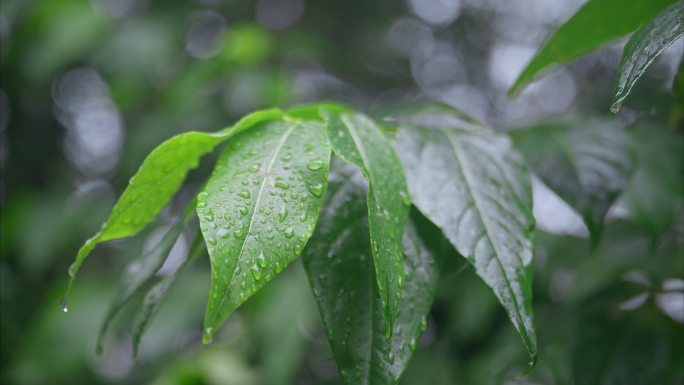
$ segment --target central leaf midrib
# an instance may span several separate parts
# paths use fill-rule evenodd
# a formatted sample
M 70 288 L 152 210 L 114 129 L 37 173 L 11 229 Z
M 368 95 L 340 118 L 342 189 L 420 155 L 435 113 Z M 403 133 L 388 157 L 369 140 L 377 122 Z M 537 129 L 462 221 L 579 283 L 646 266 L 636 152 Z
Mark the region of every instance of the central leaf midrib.
M 283 134 L 282 138 L 276 147 L 269 163 L 266 169 L 265 175 L 261 184 L 259 190 L 252 214 L 249 218 L 249 226 L 241 245 L 240 251 L 237 255 L 238 259 L 236 266 L 231 273 L 230 279 L 228 281 L 229 283 L 221 295 L 221 299 L 217 307 L 219 312 L 226 299 L 225 293 L 230 289 L 229 287 L 236 270 L 237 266 L 240 262 L 240 256 L 243 254 L 246 241 L 252 231 L 252 226 L 254 222 L 254 216 L 256 215 L 267 181 L 274 163 L 283 147 L 285 142 L 294 129 L 298 125 L 294 124 Z M 217 320 L 215 315 L 212 321 Z
M 441 131 L 443 132 L 451 144 L 458 162 L 460 163 L 467 189 L 470 193 L 478 216 L 484 228 L 486 236 L 493 250 L 496 257 L 494 258 L 502 271 L 508 289 L 511 293 L 511 298 L 515 305 L 514 307 L 518 321 L 522 321 L 522 315 L 520 311 L 520 305 L 511 285 L 511 281 L 506 270 L 503 265 L 499 257 L 498 249 L 492 240 L 490 235 L 490 231 L 485 220 L 481 213 L 482 213 L 478 199 L 474 191 L 469 170 L 467 166 L 467 162 L 461 155 L 460 145 L 455 137 L 448 130 L 442 129 Z M 523 321 L 522 328 L 525 331 L 522 334 L 526 344 L 531 347 L 531 343 L 527 334 L 528 333 Z M 473 249 L 473 254 L 476 252 Z

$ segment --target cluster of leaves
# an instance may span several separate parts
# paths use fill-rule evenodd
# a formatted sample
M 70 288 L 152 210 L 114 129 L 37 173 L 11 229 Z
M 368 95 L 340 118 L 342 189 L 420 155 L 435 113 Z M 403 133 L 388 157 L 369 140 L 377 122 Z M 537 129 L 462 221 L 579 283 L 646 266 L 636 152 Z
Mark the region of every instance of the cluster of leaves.
M 345 383 L 396 383 L 425 329 L 439 275 L 441 234 L 424 230 L 426 218 L 440 229 L 449 244 L 473 266 L 477 274 L 491 288 L 520 335 L 534 365 L 537 352 L 531 293 L 534 241 L 530 165 L 536 175 L 581 213 L 596 242 L 607 210 L 626 187 L 634 166 L 632 136 L 608 121 L 541 125 L 505 134 L 495 132 L 452 108 L 440 105 L 419 106 L 386 113 L 376 120 L 340 105 L 316 104 L 283 111 L 275 109 L 254 112 L 227 129 L 215 133 L 187 132 L 165 141 L 146 158 L 99 232 L 84 244 L 70 270 L 70 287 L 83 261 L 97 243 L 135 235 L 156 217 L 181 186 L 189 170 L 197 166 L 199 159 L 226 140 L 213 172 L 176 224 L 171 226 L 156 248 L 130 263 L 100 332 L 99 351 L 109 322 L 132 296 L 152 281 L 179 234 L 197 212 L 200 230 L 186 260 L 176 271 L 149 287 L 133 327 L 134 350 L 170 287 L 183 268 L 207 248 L 211 263 L 211 287 L 205 317 L 204 342 L 210 342 L 216 330 L 235 310 L 301 254 L 341 376 Z M 630 195 L 629 202 L 645 218 L 675 219 L 654 212 L 638 191 Z M 672 211 L 673 200 L 663 200 L 661 211 Z M 655 232 L 671 223 L 652 223 Z M 666 196 L 678 196 L 682 191 L 663 191 Z M 681 147 L 670 153 L 682 155 Z
M 619 0 L 590 0 L 569 20 L 557 29 L 520 75 L 509 91 L 513 95 L 517 93 L 544 70 L 554 64 L 567 62 L 592 51 L 604 44 L 633 32 L 625 47 L 617 72 L 613 94 L 613 100 L 610 108 L 615 114 L 619 111 L 639 79 L 658 56 L 684 34 L 684 0 L 636 0 L 627 2 Z
M 148 325 L 182 269 L 207 250 L 211 263 L 211 285 L 204 323 L 204 343 L 210 342 L 218 328 L 234 311 L 301 255 L 342 380 L 346 383 L 396 384 L 426 326 L 445 253 L 439 246 L 446 243 L 464 257 L 493 292 L 517 330 L 530 357 L 530 370 L 535 364 L 538 349 L 532 307 L 532 271 L 535 247 L 531 181 L 532 173 L 582 215 L 594 245 L 600 242 L 604 220 L 610 208 L 621 195 L 633 218 L 656 237 L 672 225 L 681 206 L 682 143 L 665 135 L 652 136 L 641 130 L 623 130 L 610 121 L 600 119 L 546 123 L 507 133 L 496 132 L 451 107 L 433 105 L 395 110 L 370 117 L 341 105 L 321 103 L 285 110 L 273 109 L 254 112 L 230 127 L 214 133 L 188 132 L 171 138 L 152 151 L 131 181 L 100 230 L 82 246 L 69 272 L 68 295 L 80 266 L 98 243 L 136 235 L 152 221 L 180 189 L 189 171 L 198 166 L 200 159 L 225 142 L 211 176 L 154 249 L 129 264 L 100 331 L 98 351 L 112 319 L 137 292 L 148 288 L 132 329 L 135 352 Z M 566 62 L 604 43 L 638 29 L 626 46 L 618 73 L 612 110 L 617 113 L 639 78 L 658 55 L 684 33 L 684 2 L 638 0 L 617 8 L 615 0 L 592 0 L 555 32 L 510 90 L 514 93 L 551 64 Z M 185 262 L 161 280 L 153 281 L 182 230 L 193 222 L 195 211 L 200 225 Z M 602 18 L 612 22 L 594 30 Z M 434 224 L 441 232 L 425 230 Z M 616 8 L 623 16 L 613 16 Z

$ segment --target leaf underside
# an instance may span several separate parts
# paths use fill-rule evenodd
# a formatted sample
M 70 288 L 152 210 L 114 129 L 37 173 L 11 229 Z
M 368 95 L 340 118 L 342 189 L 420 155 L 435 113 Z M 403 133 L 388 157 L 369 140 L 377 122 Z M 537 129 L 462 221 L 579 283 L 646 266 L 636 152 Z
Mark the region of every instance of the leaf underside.
M 600 240 L 604 218 L 609 209 L 623 190 L 627 187 L 633 166 L 629 137 L 624 131 L 610 122 L 597 120 L 563 124 L 546 124 L 515 131 L 511 133 L 518 148 L 523 154 L 537 176 L 582 216 L 594 243 Z
M 665 9 L 646 25 L 633 34 L 625 47 L 617 72 L 614 95 L 611 107 L 611 112 L 618 113 L 634 86 L 648 68 L 658 56 L 684 34 L 684 0 L 680 0 Z
M 534 363 L 537 347 L 531 302 L 532 297 L 533 235 L 532 199 L 529 175 L 521 157 L 511 149 L 509 139 L 482 128 L 478 130 L 466 130 L 443 128 L 429 128 L 407 125 L 400 127 L 396 145 L 406 174 L 413 203 L 423 214 L 442 230 L 454 247 L 474 266 L 477 274 L 492 288 L 520 335 Z
M 209 343 L 214 332 L 237 307 L 296 258 L 300 253 L 314 229 L 327 184 L 330 150 L 323 125 L 317 122 L 287 121 L 278 120 L 262 124 L 235 137 L 223 151 L 205 188 L 198 196 L 197 211 L 211 261 L 212 276 L 210 293 L 206 312 L 204 341 Z
M 386 335 L 390 336 L 398 310 L 404 283 L 402 243 L 403 232 L 408 216 L 408 210 L 410 202 L 404 177 L 400 162 L 390 143 L 376 124 L 368 118 L 360 114 L 347 114 L 337 115 L 329 114 L 327 122 L 328 133 L 333 151 L 344 160 L 358 167 L 369 182 L 368 200 L 368 217 L 372 255 L 374 260 L 375 276 L 381 299 L 381 304 L 386 322 Z
M 392 337 L 388 339 L 385 334 L 385 320 L 381 304 L 381 298 L 376 284 L 369 235 L 367 207 L 363 199 L 366 192 L 365 182 L 358 170 L 341 162 L 335 162 L 328 192 L 317 230 L 302 255 L 305 267 L 311 283 L 342 380 L 346 384 L 395 384 L 404 370 L 421 334 L 425 330 L 426 321 L 437 285 L 437 271 L 434 258 L 411 224 L 407 225 L 402 244 L 405 252 L 404 266 L 407 281 L 402 297 L 409 304 L 400 308 L 396 318 Z

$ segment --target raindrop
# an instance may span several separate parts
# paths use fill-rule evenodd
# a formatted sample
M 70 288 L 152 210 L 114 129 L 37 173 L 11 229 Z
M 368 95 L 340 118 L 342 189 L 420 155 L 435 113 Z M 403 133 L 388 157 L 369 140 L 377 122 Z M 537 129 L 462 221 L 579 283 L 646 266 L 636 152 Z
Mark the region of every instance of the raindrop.
M 281 223 L 284 222 L 288 215 L 288 212 L 284 206 L 278 214 L 278 218 Z
M 256 264 L 253 264 L 251 267 L 251 273 L 255 280 L 259 281 L 261 278 L 261 272 Z
M 249 211 L 247 207 L 243 206 L 241 207 L 240 207 L 239 211 L 242 216 L 247 215 Z
M 266 259 L 262 251 L 257 258 L 257 262 L 259 266 L 263 268 L 266 267 L 267 263 Z
M 214 220 L 214 215 L 210 208 L 205 215 L 204 218 L 205 220 L 210 222 Z
M 275 183 L 275 187 L 282 189 L 289 189 L 290 185 L 288 183 L 281 180 L 277 180 Z
M 203 334 L 203 343 L 208 344 L 212 342 L 213 340 L 213 328 L 211 327 L 206 327 Z
M 320 169 L 324 166 L 324 162 L 319 160 L 313 160 L 307 164 L 307 168 L 313 171 L 319 170 Z
M 311 193 L 317 197 L 319 197 L 323 194 L 324 188 L 325 187 L 321 184 L 315 184 L 317 185 L 310 186 L 308 190 Z
M 249 191 L 249 190 L 244 189 L 240 191 L 238 195 L 246 199 L 248 199 L 252 196 L 251 195 Z
M 250 166 L 248 169 L 248 171 L 254 173 L 259 171 L 260 169 L 260 165 L 258 164 L 257 164 Z
M 244 230 L 241 226 L 240 228 L 236 229 L 233 233 L 236 238 L 241 238 L 244 234 Z
M 64 313 L 67 313 L 68 311 L 68 305 L 66 299 L 62 299 L 60 302 L 60 307 Z
M 294 235 L 294 231 L 293 227 L 289 227 L 285 230 L 284 234 L 287 239 L 292 238 Z

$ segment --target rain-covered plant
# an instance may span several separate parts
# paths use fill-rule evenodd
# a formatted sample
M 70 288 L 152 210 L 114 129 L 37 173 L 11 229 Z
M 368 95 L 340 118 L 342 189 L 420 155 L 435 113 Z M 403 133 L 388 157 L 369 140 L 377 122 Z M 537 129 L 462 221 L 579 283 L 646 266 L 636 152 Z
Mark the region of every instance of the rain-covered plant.
M 582 216 L 595 245 L 600 239 L 603 222 L 609 208 L 623 192 L 631 212 L 655 236 L 674 222 L 682 189 L 677 183 L 683 150 L 677 141 L 651 142 L 643 131 L 626 131 L 610 121 L 595 119 L 546 123 L 502 134 L 453 109 L 439 104 L 393 110 L 370 117 L 341 105 L 321 103 L 286 110 L 272 109 L 254 112 L 228 128 L 214 133 L 188 132 L 169 139 L 151 152 L 133 177 L 101 229 L 82 246 L 71 269 L 67 295 L 84 260 L 98 243 L 133 236 L 149 225 L 180 189 L 189 171 L 197 167 L 202 157 L 222 146 L 213 172 L 155 248 L 130 262 L 100 331 L 98 351 L 111 320 L 137 292 L 147 289 L 133 325 L 134 351 L 173 283 L 186 266 L 207 251 L 211 264 L 211 283 L 204 323 L 204 343 L 209 343 L 225 319 L 297 258 L 301 256 L 341 377 L 346 384 L 396 384 L 426 326 L 443 260 L 457 254 L 465 258 L 496 296 L 522 340 L 530 357 L 529 370 L 536 362 L 537 348 L 531 293 L 535 243 L 531 185 L 532 172 Z M 637 0 L 620 9 L 625 14 L 590 39 L 577 39 L 614 0 L 592 0 L 555 33 L 511 89 L 515 92 L 551 63 L 567 61 L 646 24 L 628 42 L 618 74 L 613 111 L 617 111 L 640 76 L 657 55 L 682 34 L 682 2 Z M 184 263 L 163 279 L 154 279 L 184 227 L 191 228 L 198 218 L 199 229 Z M 645 202 L 638 190 L 628 190 L 630 179 L 640 188 L 660 188 L 661 202 Z M 650 168 L 658 169 L 663 181 L 642 180 Z

